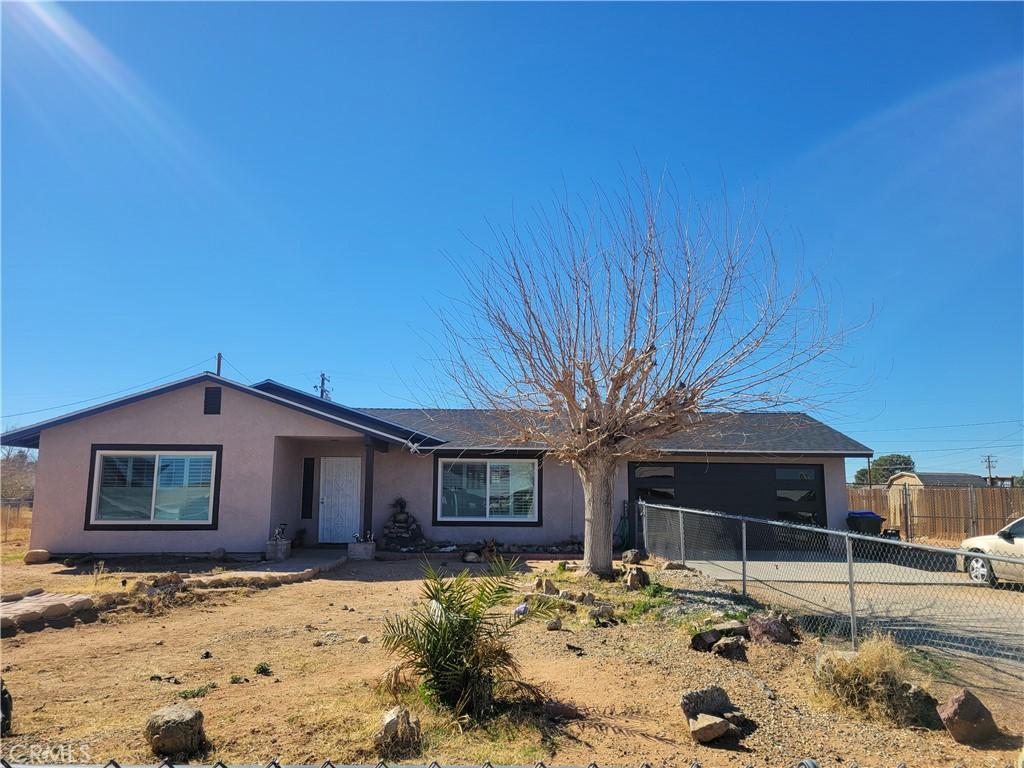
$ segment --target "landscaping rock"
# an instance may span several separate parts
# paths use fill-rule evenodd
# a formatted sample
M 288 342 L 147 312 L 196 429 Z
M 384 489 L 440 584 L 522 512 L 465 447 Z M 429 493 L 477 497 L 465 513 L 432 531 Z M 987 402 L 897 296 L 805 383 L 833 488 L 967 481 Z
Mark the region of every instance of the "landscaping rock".
M 557 596 L 560 591 L 556 585 L 549 579 L 544 579 L 543 584 L 543 590 L 544 594 L 553 596 Z
M 719 686 L 710 686 L 705 688 L 690 691 L 682 695 L 680 701 L 680 706 L 687 718 L 695 718 L 699 713 L 718 714 L 736 709 L 730 700 L 727 693 Z
M 560 617 L 555 617 L 547 622 L 546 627 L 547 631 L 559 631 L 562 627 L 562 623 Z
M 72 612 L 66 603 L 59 602 L 57 603 L 52 603 L 41 610 L 42 617 L 49 620 L 52 619 L 59 619 L 67 616 Z
M 667 561 L 661 565 L 661 570 L 689 570 L 688 566 L 686 566 L 684 562 L 680 561 Z
M 533 586 L 533 592 L 538 593 L 544 593 L 544 581 L 543 577 L 539 576 L 535 580 Z
M 956 742 L 966 744 L 974 744 L 986 741 L 998 735 L 999 731 L 990 711 L 969 689 L 961 688 L 952 696 L 948 702 L 937 709 L 938 717 Z
M 597 621 L 608 621 L 614 619 L 614 611 L 613 606 L 607 604 L 603 604 L 591 608 L 589 612 L 589 617 Z
M 781 617 L 764 614 L 752 614 L 748 619 L 748 630 L 750 639 L 756 643 L 771 643 L 788 644 L 793 642 L 795 638 L 787 623 Z
M 594 605 L 596 599 L 593 593 L 589 592 L 585 592 L 579 597 L 579 602 L 584 605 Z
M 572 602 L 576 601 L 578 596 L 574 593 L 568 590 L 561 590 L 558 594 L 559 599 L 567 601 Z
M 0 595 L 0 603 L 4 603 L 17 601 L 23 599 L 24 597 L 23 593 L 19 592 L 13 592 Z
M 621 557 L 621 562 L 625 565 L 639 565 L 642 560 L 640 553 L 637 549 L 628 549 L 623 551 Z
M 479 563 L 481 559 L 480 555 L 474 551 L 465 551 L 462 556 L 462 561 L 465 563 Z
M 212 653 L 209 649 L 205 649 L 201 652 L 200 657 L 203 659 L 207 659 L 212 658 L 213 654 Z
M 13 628 L 16 626 L 15 622 L 13 618 L 9 616 L 0 616 L 0 630 L 8 630 Z
M 19 626 L 31 624 L 43 620 L 43 614 L 41 610 L 33 610 L 31 611 L 24 611 L 17 615 L 15 619 L 16 622 Z
M 702 713 L 693 719 L 688 719 L 690 734 L 694 740 L 702 743 L 710 741 L 725 735 L 734 728 L 728 721 L 723 718 L 713 715 Z
M 409 710 L 400 706 L 396 706 L 383 715 L 381 728 L 374 736 L 374 745 L 380 757 L 385 758 L 398 758 L 407 757 L 418 753 L 421 745 L 421 732 L 419 720 L 410 716 Z
M 712 629 L 692 635 L 690 645 L 691 649 L 703 652 L 710 651 L 715 644 L 722 638 L 722 634 L 717 630 Z
M 738 636 L 725 637 L 716 642 L 711 649 L 713 653 L 733 661 L 747 661 L 745 642 L 743 638 Z
M 23 562 L 26 564 L 39 564 L 48 562 L 50 560 L 51 556 L 49 551 L 44 549 L 29 549 L 23 557 Z
M 633 591 L 645 588 L 650 584 L 650 579 L 646 571 L 638 566 L 632 566 L 627 569 L 623 580 L 627 590 Z
M 361 644 L 365 644 L 369 643 L 369 637 L 366 635 L 362 635 L 357 638 L 356 642 Z
M 738 620 L 732 620 L 713 625 L 712 629 L 716 630 L 726 637 L 740 637 L 749 638 L 749 631 L 746 623 Z
M 928 691 L 918 685 L 904 682 L 899 688 L 900 707 L 904 713 L 904 719 L 908 724 L 935 730 L 942 728 L 943 724 L 937 710 L 938 701 Z
M 151 714 L 146 724 L 145 733 L 149 745 L 157 755 L 181 759 L 185 759 L 203 752 L 206 745 L 206 738 L 203 727 L 203 715 L 200 710 L 182 703 L 176 703 L 160 709 Z

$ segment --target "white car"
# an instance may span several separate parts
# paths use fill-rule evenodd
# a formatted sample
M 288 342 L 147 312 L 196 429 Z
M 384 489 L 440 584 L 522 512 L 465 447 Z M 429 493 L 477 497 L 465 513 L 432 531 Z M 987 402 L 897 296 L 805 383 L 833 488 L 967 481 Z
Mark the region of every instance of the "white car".
M 1024 583 L 1024 516 L 1012 522 L 994 534 L 968 538 L 962 541 L 959 548 L 977 555 L 957 555 L 956 560 L 958 570 L 965 571 L 973 582 L 995 585 L 998 580 Z M 988 559 L 983 554 L 1020 558 L 1020 564 Z

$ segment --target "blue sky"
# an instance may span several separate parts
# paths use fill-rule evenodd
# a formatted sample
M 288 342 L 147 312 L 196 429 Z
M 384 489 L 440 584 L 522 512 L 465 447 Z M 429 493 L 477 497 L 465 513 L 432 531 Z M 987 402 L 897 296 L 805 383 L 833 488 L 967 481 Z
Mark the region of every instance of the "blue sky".
M 5 427 L 59 415 L 59 406 L 199 371 L 221 349 L 241 381 L 270 377 L 309 389 L 321 368 L 330 374 L 335 399 L 355 406 L 419 403 L 418 383 L 434 376 L 430 347 L 438 326 L 434 313 L 463 293 L 444 255 L 462 256 L 489 231 L 563 189 L 586 192 L 592 183 L 614 184 L 625 167 L 667 168 L 699 198 L 713 199 L 724 177 L 731 190 L 770 201 L 767 216 L 789 249 L 826 281 L 837 317 L 858 320 L 873 308 L 871 323 L 847 347 L 842 384 L 848 393 L 816 414 L 881 452 L 911 452 L 920 468 L 980 472 L 983 453 L 997 456 L 999 473 L 1022 472 L 1024 396 L 1022 10 L 1021 4 L 505 5 L 98 3 L 34 7 L 5 3 L 2 10 L 2 410 Z

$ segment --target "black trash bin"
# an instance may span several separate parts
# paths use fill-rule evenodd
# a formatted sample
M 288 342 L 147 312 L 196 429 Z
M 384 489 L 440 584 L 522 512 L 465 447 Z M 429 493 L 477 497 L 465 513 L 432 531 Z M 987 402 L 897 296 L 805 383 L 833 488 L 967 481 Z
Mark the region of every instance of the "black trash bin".
M 858 533 L 874 535 L 880 535 L 882 530 L 882 525 L 885 519 L 872 511 L 864 510 L 857 511 L 849 511 L 847 517 L 847 525 L 849 530 Z

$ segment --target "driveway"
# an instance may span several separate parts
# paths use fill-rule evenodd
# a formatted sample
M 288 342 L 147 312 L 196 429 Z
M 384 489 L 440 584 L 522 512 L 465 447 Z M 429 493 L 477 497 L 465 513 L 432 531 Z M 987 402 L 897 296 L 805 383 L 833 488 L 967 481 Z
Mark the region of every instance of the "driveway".
M 1024 591 L 1014 585 L 995 588 L 974 584 L 962 573 L 929 571 L 888 563 L 854 563 L 854 596 L 859 630 L 873 628 L 889 633 L 905 644 L 959 654 L 1024 662 Z M 803 561 L 755 560 L 747 565 L 747 590 L 751 597 L 802 616 L 812 626 L 843 634 L 849 634 L 850 597 L 846 563 L 829 560 Z M 739 589 L 742 581 L 742 563 L 734 560 L 688 561 L 689 566 Z M 1024 680 L 1024 667 L 1020 669 L 1020 678 Z

